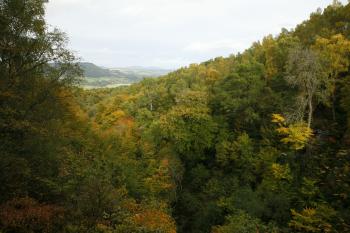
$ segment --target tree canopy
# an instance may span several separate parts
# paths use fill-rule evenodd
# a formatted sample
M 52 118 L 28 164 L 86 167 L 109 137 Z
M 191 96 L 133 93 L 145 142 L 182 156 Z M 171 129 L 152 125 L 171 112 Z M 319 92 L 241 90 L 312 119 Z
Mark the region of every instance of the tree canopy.
M 67 48 L 67 35 L 45 23 L 45 3 L 41 0 L 1 0 L 0 6 L 0 232 L 135 233 L 174 233 L 319 232 L 350 232 L 350 148 L 350 72 L 350 4 L 343 5 L 337 1 L 323 10 L 312 13 L 309 19 L 290 31 L 283 29 L 278 36 L 268 35 L 243 52 L 225 58 L 221 57 L 179 69 L 159 78 L 148 78 L 130 86 L 108 89 L 82 90 L 77 84 L 82 74 L 77 60 Z

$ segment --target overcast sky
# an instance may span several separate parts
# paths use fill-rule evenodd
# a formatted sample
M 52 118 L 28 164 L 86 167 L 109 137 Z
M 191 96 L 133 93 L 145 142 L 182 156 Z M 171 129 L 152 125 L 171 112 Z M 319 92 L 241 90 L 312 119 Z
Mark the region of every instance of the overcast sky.
M 319 7 L 323 8 L 333 1 L 330 0 L 179 0 L 50 0 L 47 6 L 47 20 L 49 24 L 57 27 L 68 34 L 70 41 L 69 46 L 82 60 L 108 67 L 141 66 L 151 66 L 174 69 L 182 66 L 207 60 L 219 56 L 226 56 L 246 49 L 255 41 L 261 40 L 265 35 L 279 33 L 282 27 L 289 29 L 308 18 L 309 14 Z

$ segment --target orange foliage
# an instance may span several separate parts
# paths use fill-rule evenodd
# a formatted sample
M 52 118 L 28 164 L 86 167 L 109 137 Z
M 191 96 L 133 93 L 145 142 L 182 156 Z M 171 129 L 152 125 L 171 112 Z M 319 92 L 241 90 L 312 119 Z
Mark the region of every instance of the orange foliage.
M 63 218 L 63 208 L 54 205 L 44 204 L 40 204 L 35 200 L 26 196 L 25 198 L 16 198 L 5 203 L 0 207 L 0 220 L 5 229 L 20 229 L 26 232 L 51 232 L 51 229 L 58 220 Z
M 169 215 L 163 211 L 159 210 L 151 209 L 147 209 L 133 216 L 132 221 L 138 226 L 147 231 L 158 231 L 166 233 L 176 233 L 176 227 L 175 222 L 170 215 Z
M 161 160 L 160 165 L 161 163 L 161 167 L 163 167 L 168 168 L 169 166 L 169 159 L 165 158 L 166 159 Z
M 123 126 L 123 127 L 131 129 L 133 127 L 134 123 L 134 121 L 132 117 L 121 117 L 123 118 L 118 119 L 117 123 L 118 127 Z
M 65 106 L 69 113 L 73 116 L 80 121 L 84 121 L 82 122 L 88 121 L 88 116 L 86 112 L 80 107 L 73 95 L 69 90 L 65 89 L 59 89 L 57 94 L 59 99 L 60 99 L 62 106 Z

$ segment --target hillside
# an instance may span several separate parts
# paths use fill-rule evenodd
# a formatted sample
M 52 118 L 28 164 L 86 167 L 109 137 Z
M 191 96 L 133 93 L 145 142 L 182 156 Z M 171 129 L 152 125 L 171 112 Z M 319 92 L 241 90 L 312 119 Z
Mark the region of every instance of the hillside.
M 45 22 L 43 1 L 23 1 L 11 0 L 0 3 L 0 42 L 8 46 L 0 46 L 0 152 L 0 232 L 9 233 L 178 233 L 350 233 L 350 3 L 343 5 L 337 1 L 323 9 L 311 14 L 310 18 L 291 30 L 282 29 L 277 36 L 268 35 L 255 43 L 243 52 L 226 57 L 218 57 L 200 64 L 193 64 L 157 78 L 148 78 L 127 86 L 87 90 L 76 86 L 82 65 L 94 79 L 112 78 L 119 73 L 144 76 L 153 68 L 126 68 L 106 69 L 90 64 L 76 64 L 73 53 L 66 48 L 66 36 L 57 30 L 49 31 Z
M 125 88 L 80 93 L 79 97 L 92 122 L 105 132 L 121 135 L 122 144 L 127 147 L 122 153 L 126 154 L 134 147 L 136 157 L 146 161 L 159 161 L 147 171 L 153 174 L 145 182 L 146 190 L 151 190 L 158 200 L 168 206 L 164 211 L 170 213 L 176 224 L 176 232 L 213 233 L 300 232 L 350 232 L 349 211 L 350 201 L 348 197 L 350 177 L 343 172 L 349 168 L 349 140 L 350 104 L 349 97 L 350 33 L 343 25 L 350 23 L 350 4 L 344 6 L 333 4 L 321 12 L 313 13 L 309 19 L 290 31 L 284 30 L 277 36 L 267 36 L 254 44 L 243 53 L 225 58 L 221 57 L 180 69 L 158 79 L 149 79 Z M 170 221 L 159 225 L 158 230 L 173 226 Z
M 113 68 L 114 69 L 104 68 L 91 63 L 86 62 L 82 62 L 78 64 L 84 72 L 84 80 L 82 84 L 83 88 L 98 88 L 113 87 L 121 85 L 126 85 L 137 82 L 145 78 L 150 77 L 157 77 L 168 74 L 171 70 L 159 69 L 160 68 L 135 67 Z
M 165 69 L 161 69 L 156 67 L 147 67 L 133 66 L 131 67 L 126 67 L 116 68 L 110 69 L 114 72 L 120 71 L 126 74 L 133 75 L 139 77 L 157 77 L 165 75 L 171 72 L 172 70 Z
M 100 67 L 92 63 L 84 62 L 79 63 L 80 66 L 84 72 L 84 76 L 89 77 L 97 78 L 100 77 L 113 77 L 117 75 L 115 74 L 113 74 L 109 69 Z M 123 75 L 121 72 L 120 75 Z

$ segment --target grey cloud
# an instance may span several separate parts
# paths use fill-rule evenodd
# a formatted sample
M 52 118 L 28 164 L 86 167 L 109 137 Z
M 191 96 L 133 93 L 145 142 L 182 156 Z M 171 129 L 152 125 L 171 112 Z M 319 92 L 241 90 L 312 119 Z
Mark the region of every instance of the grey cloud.
M 304 20 L 319 7 L 324 7 L 332 2 L 329 0 L 264 0 L 151 0 L 51 0 L 47 5 L 47 19 L 50 24 L 56 26 L 67 33 L 70 38 L 70 47 L 74 50 L 85 60 L 101 65 L 111 67 L 140 65 L 145 66 L 157 66 L 167 68 L 176 68 L 190 63 L 203 61 L 218 56 L 225 56 L 243 50 L 267 34 L 277 34 L 282 27 L 290 28 Z

